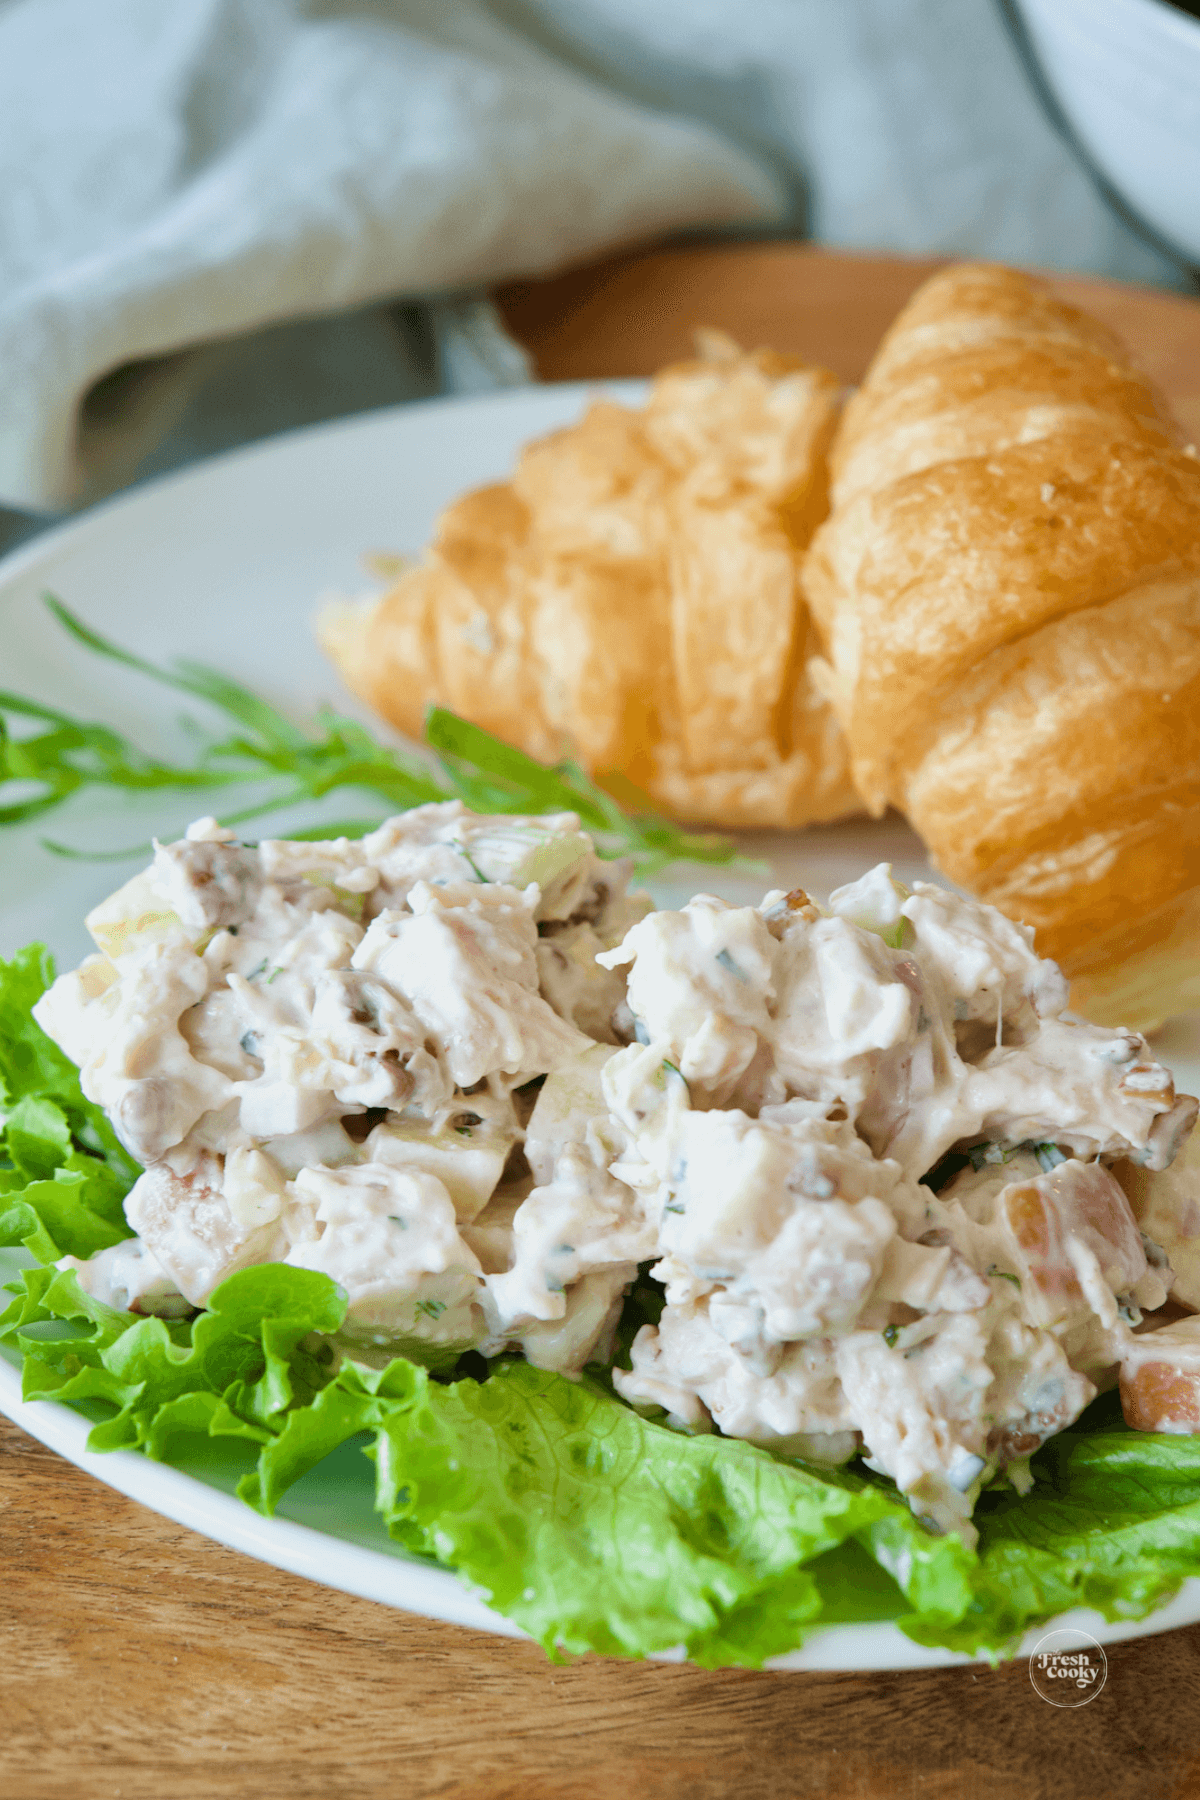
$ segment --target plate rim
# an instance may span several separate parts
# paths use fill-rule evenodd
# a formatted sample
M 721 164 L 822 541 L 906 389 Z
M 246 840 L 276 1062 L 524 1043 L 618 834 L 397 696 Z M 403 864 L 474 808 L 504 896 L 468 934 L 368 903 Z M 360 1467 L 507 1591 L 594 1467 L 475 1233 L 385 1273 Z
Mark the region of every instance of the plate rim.
M 0 1414 L 89 1475 L 149 1509 L 242 1554 L 332 1588 L 440 1622 L 531 1642 L 527 1633 L 495 1611 L 458 1574 L 372 1549 L 286 1518 L 265 1519 L 247 1504 L 195 1475 L 130 1451 L 95 1453 L 85 1448 L 90 1422 L 63 1402 L 22 1400 L 20 1366 L 0 1352 Z M 301 426 L 233 447 L 141 482 L 41 531 L 0 557 L 0 608 L 11 587 L 115 517 L 137 514 L 163 496 L 202 482 L 214 470 L 266 464 L 288 450 L 323 441 L 332 446 L 393 425 L 418 423 L 422 415 L 480 408 L 503 413 L 541 396 L 584 399 L 590 393 L 624 393 L 633 399 L 648 384 L 634 378 L 545 382 L 475 394 L 449 395 L 369 409 L 344 417 Z M 855 1673 L 988 1665 L 990 1658 L 917 1645 L 888 1620 L 818 1626 L 801 1649 L 770 1660 L 765 1672 L 816 1671 Z M 1048 1630 L 1072 1624 L 1105 1645 L 1153 1635 L 1200 1620 L 1200 1576 L 1186 1579 L 1173 1599 L 1144 1619 L 1110 1624 L 1092 1609 L 1075 1608 L 1026 1632 L 1016 1656 L 1025 1657 Z M 683 1660 L 681 1651 L 649 1660 Z
M 417 1616 L 492 1635 L 534 1642 L 524 1630 L 494 1610 L 456 1573 L 366 1547 L 278 1515 L 266 1519 L 246 1503 L 193 1474 L 135 1451 L 91 1452 L 85 1446 L 92 1422 L 67 1404 L 53 1400 L 23 1401 L 20 1366 L 0 1353 L 0 1414 L 89 1476 L 152 1511 L 252 1559 L 325 1586 Z M 919 1645 L 888 1621 L 817 1626 L 800 1649 L 772 1658 L 757 1672 L 904 1673 L 920 1669 L 991 1666 L 992 1658 Z M 1048 1631 L 1071 1627 L 1088 1632 L 1102 1646 L 1159 1634 L 1200 1619 L 1200 1577 L 1191 1577 L 1167 1604 L 1143 1620 L 1110 1623 L 1092 1609 L 1074 1608 L 1027 1630 L 1012 1660 L 1025 1660 Z M 644 1660 L 674 1662 L 686 1660 L 681 1650 L 650 1655 Z
M 0 555 L 0 604 L 10 581 L 25 576 L 45 554 L 54 554 L 96 524 L 204 477 L 211 471 L 257 462 L 297 445 L 354 436 L 365 429 L 377 429 L 424 415 L 483 407 L 504 411 L 516 401 L 539 395 L 586 397 L 590 393 L 625 393 L 635 399 L 647 391 L 651 383 L 642 377 L 598 377 L 590 379 L 534 381 L 518 386 L 434 396 L 362 409 L 349 415 L 286 428 L 209 454 L 143 479 L 65 515 L 47 515 L 53 520 Z

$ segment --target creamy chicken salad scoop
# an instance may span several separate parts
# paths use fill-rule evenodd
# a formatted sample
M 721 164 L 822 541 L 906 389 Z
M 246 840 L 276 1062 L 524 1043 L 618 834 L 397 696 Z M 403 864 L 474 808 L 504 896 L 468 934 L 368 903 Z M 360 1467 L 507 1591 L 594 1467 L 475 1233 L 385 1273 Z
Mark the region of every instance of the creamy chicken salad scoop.
M 152 866 L 88 916 L 98 953 L 55 983 L 34 1010 L 144 1170 L 124 1203 L 135 1236 L 72 1267 L 89 1293 L 117 1307 L 176 1317 L 203 1306 L 225 1277 L 254 1263 L 281 1262 L 329 1274 L 349 1296 L 337 1353 L 378 1364 L 399 1353 L 448 1370 L 464 1351 L 513 1352 L 569 1376 L 610 1359 L 624 1298 L 644 1263 L 664 1290 L 661 1319 L 640 1329 L 616 1391 L 683 1430 L 721 1432 L 827 1465 L 861 1454 L 936 1528 L 964 1534 L 980 1488 L 1002 1471 L 1023 1489 L 1031 1453 L 1120 1375 L 1129 1422 L 1160 1431 L 1200 1428 L 1200 1318 L 1169 1311 L 1157 1351 L 1153 1327 L 1188 1253 L 1186 1229 L 1144 1234 L 1128 1195 L 1146 1219 L 1195 1203 L 1171 1165 L 1197 1114 L 1137 1033 L 1096 1027 L 1070 1014 L 1060 971 L 1034 954 L 1031 931 L 931 883 L 903 889 L 883 864 L 818 907 L 799 890 L 740 907 L 703 894 L 671 912 L 628 890 L 628 867 L 599 858 L 575 816 L 481 817 L 456 802 L 414 808 L 358 841 L 241 843 L 209 817 L 155 852 Z

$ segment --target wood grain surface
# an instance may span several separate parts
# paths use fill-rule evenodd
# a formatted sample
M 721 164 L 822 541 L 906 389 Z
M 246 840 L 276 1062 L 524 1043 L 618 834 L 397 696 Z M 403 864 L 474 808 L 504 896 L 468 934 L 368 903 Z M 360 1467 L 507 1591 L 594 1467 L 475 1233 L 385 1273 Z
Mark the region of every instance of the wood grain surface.
M 1083 1709 L 1056 1709 L 1034 1694 L 1024 1665 L 871 1675 L 760 1674 L 588 1659 L 554 1667 L 536 1647 L 412 1618 L 263 1566 L 173 1524 L 106 1488 L 0 1419 L 3 1669 L 0 1792 L 7 1800 L 194 1800 L 246 1795 L 258 1800 L 383 1800 L 789 1800 L 793 1796 L 872 1800 L 1190 1800 L 1200 1793 L 1200 1626 L 1111 1649 L 1107 1687 Z
M 1053 1709 L 1033 1692 L 1024 1665 L 876 1675 L 762 1675 L 590 1659 L 556 1668 L 533 1646 L 418 1620 L 260 1565 L 162 1519 L 82 1474 L 0 1418 L 0 1800 L 116 1800 L 403 1796 L 407 1800 L 772 1800 L 798 1795 L 851 1800 L 1188 1800 L 1200 1797 L 1200 1626 L 1112 1648 L 1105 1691 L 1080 1710 Z M 506 288 L 498 298 L 546 378 L 645 373 L 686 351 L 696 324 L 720 325 L 747 341 L 795 349 L 856 380 L 890 317 L 933 264 L 841 256 L 787 244 L 626 255 L 555 281 Z M 1200 436 L 1200 305 L 1181 298 L 1073 279 L 1060 288 L 1116 325 Z

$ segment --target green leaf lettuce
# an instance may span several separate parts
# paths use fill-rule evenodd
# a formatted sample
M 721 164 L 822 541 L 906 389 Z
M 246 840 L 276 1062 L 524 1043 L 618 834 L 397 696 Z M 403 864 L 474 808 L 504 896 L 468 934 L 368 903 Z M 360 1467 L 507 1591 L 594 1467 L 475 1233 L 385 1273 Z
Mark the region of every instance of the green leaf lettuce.
M 53 961 L 43 946 L 34 944 L 19 951 L 9 963 L 0 958 L 0 1245 L 21 1245 L 46 1264 L 68 1253 L 84 1258 L 130 1235 L 122 1209 L 123 1198 L 141 1170 L 118 1140 L 103 1111 L 83 1096 L 78 1070 L 32 1019 L 31 1009 L 54 977 Z

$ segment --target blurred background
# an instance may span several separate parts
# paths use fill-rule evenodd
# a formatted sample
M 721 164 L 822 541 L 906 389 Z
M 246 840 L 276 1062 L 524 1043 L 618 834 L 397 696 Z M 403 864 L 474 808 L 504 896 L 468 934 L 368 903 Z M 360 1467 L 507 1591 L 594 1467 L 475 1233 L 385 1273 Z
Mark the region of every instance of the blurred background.
M 629 247 L 720 238 L 809 239 L 824 245 L 926 256 L 974 255 L 1192 292 L 1200 256 L 1200 25 L 1194 0 L 588 0 L 0 0 L 0 549 L 11 547 L 69 511 L 200 456 L 298 425 L 435 394 L 523 383 L 533 370 L 489 296 L 497 285 L 540 278 Z

